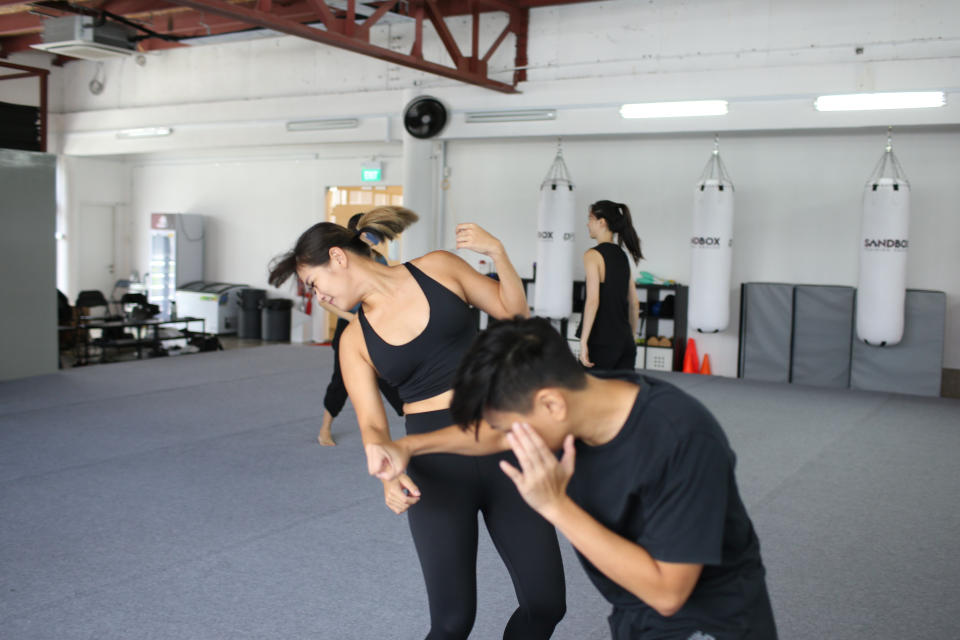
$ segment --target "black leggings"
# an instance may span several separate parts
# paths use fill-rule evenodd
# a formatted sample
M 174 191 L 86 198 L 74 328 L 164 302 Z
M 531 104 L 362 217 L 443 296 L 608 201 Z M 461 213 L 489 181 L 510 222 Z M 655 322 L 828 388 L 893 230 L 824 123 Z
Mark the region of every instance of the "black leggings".
M 513 581 L 519 605 L 507 623 L 503 636 L 504 640 L 534 640 L 548 638 L 565 613 L 565 579 L 556 533 L 552 526 L 524 502 L 512 481 L 499 468 L 499 461 L 505 459 L 520 468 L 512 451 L 501 454 L 479 457 L 444 454 L 431 454 L 414 457 L 409 463 L 408 474 L 421 491 L 421 500 L 408 510 L 408 520 L 425 579 L 432 626 L 426 640 L 466 639 L 472 628 L 477 608 L 476 567 L 478 536 L 478 511 L 482 513 L 490 536 Z M 423 433 L 453 424 L 448 410 L 406 415 L 407 434 Z
M 332 342 L 332 346 L 334 353 L 334 369 L 324 397 L 324 406 L 333 418 L 337 416 L 343 408 L 348 397 L 342 377 L 339 360 L 339 345 L 341 334 L 348 324 L 346 320 L 338 318 Z M 378 385 L 383 395 L 394 409 L 398 415 L 403 416 L 403 403 L 396 389 L 378 377 Z
M 631 338 L 617 345 L 596 345 L 588 342 L 588 353 L 590 361 L 594 363 L 593 369 L 600 370 L 634 370 L 636 365 L 636 344 Z

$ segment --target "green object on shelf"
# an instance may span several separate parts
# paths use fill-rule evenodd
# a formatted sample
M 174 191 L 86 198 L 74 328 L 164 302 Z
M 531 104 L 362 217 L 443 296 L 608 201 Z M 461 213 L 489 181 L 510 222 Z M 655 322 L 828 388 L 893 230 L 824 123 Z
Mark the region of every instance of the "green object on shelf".
M 639 271 L 635 281 L 636 284 L 661 284 L 668 285 L 675 284 L 675 281 L 670 279 L 665 279 L 655 275 L 647 271 Z

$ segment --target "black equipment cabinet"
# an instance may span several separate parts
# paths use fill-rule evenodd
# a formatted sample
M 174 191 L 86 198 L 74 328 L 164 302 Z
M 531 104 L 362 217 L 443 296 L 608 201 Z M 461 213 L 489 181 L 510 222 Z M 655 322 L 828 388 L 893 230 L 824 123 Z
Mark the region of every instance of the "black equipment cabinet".
M 673 371 L 682 371 L 687 339 L 688 286 L 680 284 L 636 284 L 640 306 L 640 331 L 645 343 L 648 338 L 663 335 L 672 339 L 673 347 Z M 663 320 L 670 320 L 674 323 L 672 335 L 661 334 Z M 672 309 L 663 304 L 669 295 L 673 295 Z

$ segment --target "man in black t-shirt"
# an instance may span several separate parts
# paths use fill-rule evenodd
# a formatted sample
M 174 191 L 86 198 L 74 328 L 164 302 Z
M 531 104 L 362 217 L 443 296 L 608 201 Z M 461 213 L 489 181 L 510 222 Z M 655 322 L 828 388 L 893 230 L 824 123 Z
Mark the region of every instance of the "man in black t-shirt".
M 570 540 L 592 582 L 613 606 L 609 621 L 613 639 L 646 638 L 689 640 L 774 640 L 777 636 L 760 554 L 759 541 L 739 495 L 734 472 L 735 456 L 720 425 L 702 404 L 673 385 L 632 372 L 584 373 L 560 335 L 544 319 L 502 321 L 481 334 L 463 359 L 454 382 L 453 417 L 461 426 L 479 428 L 483 419 L 505 435 L 522 469 L 500 462 L 526 501 Z M 561 460 L 551 452 L 563 449 Z

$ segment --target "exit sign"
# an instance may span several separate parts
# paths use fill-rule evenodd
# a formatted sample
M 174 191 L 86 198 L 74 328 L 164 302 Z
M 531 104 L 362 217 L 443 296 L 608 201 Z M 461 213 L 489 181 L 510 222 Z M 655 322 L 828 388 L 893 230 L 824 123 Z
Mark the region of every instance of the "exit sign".
M 372 162 L 370 163 L 364 163 L 361 168 L 361 178 L 362 182 L 380 182 L 382 179 L 382 166 L 380 162 Z

